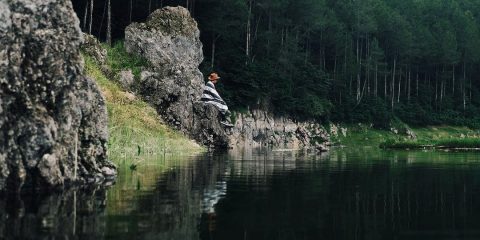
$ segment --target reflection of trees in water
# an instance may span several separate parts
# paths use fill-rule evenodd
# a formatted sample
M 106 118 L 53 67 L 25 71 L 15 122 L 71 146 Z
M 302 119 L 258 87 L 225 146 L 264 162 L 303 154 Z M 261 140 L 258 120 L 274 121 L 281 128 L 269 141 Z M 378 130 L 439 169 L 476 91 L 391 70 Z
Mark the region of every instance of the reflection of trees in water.
M 35 238 L 89 238 L 96 239 L 100 238 L 141 239 L 198 239 L 198 225 L 207 200 L 218 202 L 225 194 L 226 183 L 224 179 L 225 171 L 225 158 L 214 156 L 202 156 L 189 160 L 176 160 L 164 163 L 156 166 L 150 165 L 139 166 L 137 171 L 129 171 L 128 166 L 120 170 L 120 175 L 116 185 L 107 191 L 101 188 L 93 189 L 81 189 L 50 193 L 41 195 L 35 194 L 30 194 L 10 196 L 0 196 L 0 239 Z
M 236 149 L 232 149 L 228 154 L 228 158 L 230 159 L 229 166 L 229 177 L 240 177 L 252 182 L 259 181 L 259 185 L 262 181 L 265 181 L 275 173 L 279 173 L 294 170 L 300 167 L 311 167 L 310 162 L 317 160 L 323 160 L 328 157 L 328 153 L 318 154 L 315 152 L 304 150 L 299 151 L 281 150 L 271 151 L 270 149 L 254 148 L 240 148 Z M 309 164 L 305 164 L 306 161 Z
M 47 239 L 57 238 L 64 239 L 80 238 L 87 239 L 94 239 L 101 238 L 105 229 L 105 224 L 103 224 L 103 214 L 105 209 L 106 191 L 102 186 L 97 188 L 81 189 L 72 189 L 61 192 L 42 193 L 6 194 L 0 197 L 0 239 L 26 239 L 24 238 Z
M 329 155 L 317 155 L 299 151 L 264 152 L 257 150 L 230 153 L 225 155 L 205 155 L 189 160 L 179 160 L 157 166 L 143 164 L 135 171 L 120 168 L 120 175 L 116 185 L 107 191 L 101 188 L 72 190 L 59 193 L 0 197 L 0 239 L 56 237 L 54 238 L 185 239 L 318 239 L 389 239 L 393 236 L 406 236 L 435 233 L 439 236 L 453 236 L 466 230 L 471 234 L 476 234 L 475 230 L 480 228 L 477 218 L 480 213 L 476 203 L 480 197 L 480 176 L 477 165 L 468 165 L 477 158 L 475 154 L 450 154 L 426 152 L 383 152 L 376 150 L 353 149 L 349 150 L 332 151 Z M 447 159 L 465 163 L 461 165 L 449 165 Z
M 158 239 L 199 239 L 198 227 L 202 212 L 205 207 L 207 200 L 219 201 L 224 194 L 222 184 L 225 172 L 225 160 L 220 156 L 211 156 L 205 155 L 184 161 L 182 165 L 178 167 L 178 162 L 174 163 L 161 173 L 150 173 L 155 176 L 146 177 L 145 171 L 141 170 L 144 174 L 143 179 L 138 177 L 132 177 L 128 180 L 133 182 L 124 184 L 123 190 L 119 187 L 122 183 L 116 186 L 110 194 L 114 195 L 113 208 L 109 210 L 108 223 L 108 236 L 119 236 L 123 238 Z M 129 187 L 138 185 L 134 182 L 140 179 L 141 183 L 140 191 Z M 145 186 L 144 182 L 151 182 L 153 186 Z M 142 187 L 149 191 L 141 191 Z
M 480 222 L 476 221 L 480 213 L 476 203 L 480 195 L 480 176 L 478 172 L 478 166 L 446 164 L 447 158 L 468 163 L 475 158 L 475 154 L 453 154 L 418 152 L 383 152 L 368 156 L 369 151 L 361 153 L 355 149 L 353 152 L 346 151 L 332 152 L 329 158 L 297 162 L 296 169 L 285 171 L 280 174 L 274 170 L 269 176 L 264 188 L 253 188 L 251 182 L 241 178 L 229 178 L 228 185 L 229 190 L 228 197 L 217 205 L 216 227 L 213 231 L 204 222 L 201 226 L 201 237 L 213 239 L 386 239 L 401 237 L 422 236 L 426 237 L 479 236 Z M 250 171 L 251 177 L 256 172 Z M 242 174 L 250 172 L 244 170 Z

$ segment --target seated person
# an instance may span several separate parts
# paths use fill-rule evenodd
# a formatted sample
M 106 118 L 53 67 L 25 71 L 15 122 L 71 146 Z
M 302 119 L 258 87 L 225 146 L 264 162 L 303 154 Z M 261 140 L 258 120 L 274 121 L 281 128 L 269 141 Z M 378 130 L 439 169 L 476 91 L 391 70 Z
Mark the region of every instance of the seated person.
M 229 127 L 233 126 L 233 125 L 229 123 L 227 119 L 230 114 L 228 107 L 225 102 L 220 96 L 216 90 L 215 85 L 218 81 L 220 78 L 217 73 L 211 73 L 208 78 L 209 81 L 208 81 L 204 87 L 204 90 L 200 101 L 204 101 L 205 103 L 214 105 L 222 114 L 222 119 L 221 123 Z

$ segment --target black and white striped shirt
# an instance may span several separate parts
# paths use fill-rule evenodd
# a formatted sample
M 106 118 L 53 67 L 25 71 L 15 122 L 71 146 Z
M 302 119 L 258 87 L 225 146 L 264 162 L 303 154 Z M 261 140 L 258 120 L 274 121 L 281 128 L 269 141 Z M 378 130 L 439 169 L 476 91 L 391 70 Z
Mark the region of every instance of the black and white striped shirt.
M 214 84 L 210 81 L 208 81 L 204 87 L 204 89 L 201 100 L 209 104 L 213 104 L 214 105 L 223 113 L 227 112 L 228 108 L 225 102 L 220 96 L 216 90 Z

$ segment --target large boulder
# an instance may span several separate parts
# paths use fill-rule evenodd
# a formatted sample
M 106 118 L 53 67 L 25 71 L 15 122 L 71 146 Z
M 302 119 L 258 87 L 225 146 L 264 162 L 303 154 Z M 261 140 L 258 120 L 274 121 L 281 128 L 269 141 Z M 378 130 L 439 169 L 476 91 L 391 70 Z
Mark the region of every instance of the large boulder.
M 214 108 L 205 108 L 201 103 L 198 107 L 194 106 L 201 96 L 204 84 L 203 76 L 198 68 L 203 59 L 202 44 L 199 38 L 200 34 L 197 24 L 184 7 L 166 7 L 155 11 L 150 15 L 145 23 L 133 23 L 125 29 L 125 45 L 126 51 L 143 57 L 149 62 L 149 66 L 141 72 L 138 87 L 135 89 L 142 98 L 154 106 L 166 122 L 191 136 L 196 140 L 209 146 L 226 146 L 227 138 L 224 127 L 217 121 L 210 121 L 218 118 L 219 112 Z M 205 139 L 207 131 L 208 138 L 219 143 L 214 143 Z M 202 118 L 206 120 L 198 121 Z
M 0 1 L 0 87 L 0 190 L 9 187 L 19 189 L 26 183 L 33 186 L 62 186 L 70 182 L 99 181 L 115 174 L 115 166 L 107 160 L 107 116 L 105 102 L 95 82 L 83 75 L 83 62 L 79 50 L 80 45 L 83 40 L 79 26 L 79 21 L 74 12 L 70 1 L 58 0 L 35 1 L 31 0 Z
M 199 143 L 212 149 L 224 149 L 229 147 L 228 133 L 230 133 L 229 129 L 225 129 L 225 127 L 218 123 L 221 121 L 220 116 L 216 107 L 210 104 L 206 104 L 202 102 L 195 102 L 193 106 L 194 110 L 194 115 L 192 132 L 195 133 L 196 138 Z

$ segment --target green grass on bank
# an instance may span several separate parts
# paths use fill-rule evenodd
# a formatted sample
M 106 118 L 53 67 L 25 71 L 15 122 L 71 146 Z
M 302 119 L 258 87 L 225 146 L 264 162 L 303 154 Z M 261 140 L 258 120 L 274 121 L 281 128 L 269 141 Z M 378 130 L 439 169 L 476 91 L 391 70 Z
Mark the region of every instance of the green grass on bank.
M 123 90 L 115 83 L 106 77 L 92 58 L 84 55 L 85 63 L 85 70 L 87 75 L 95 79 L 107 101 L 107 105 L 109 120 L 109 157 L 115 162 L 137 163 L 146 158 L 157 157 L 161 157 L 167 154 L 184 155 L 191 155 L 203 151 L 203 148 L 193 141 L 181 134 L 171 129 L 164 124 L 155 110 L 146 103 L 132 94 Z
M 391 141 L 387 141 L 379 145 L 383 148 L 402 149 L 433 149 L 431 148 L 440 149 L 480 149 L 480 138 L 452 138 L 450 139 L 428 140 L 423 140 Z
M 385 148 L 409 149 L 428 148 L 480 148 L 480 131 L 470 129 L 466 127 L 441 126 L 418 128 L 407 128 L 415 133 L 417 139 L 410 139 L 401 129 L 398 134 L 396 134 L 389 130 L 376 129 L 368 125 L 362 124 L 341 126 L 347 128 L 347 135 L 345 136 L 339 135 L 338 137 L 334 137 L 333 141 L 335 144 L 353 147 L 358 146 L 370 146 L 375 147 L 379 146 Z

